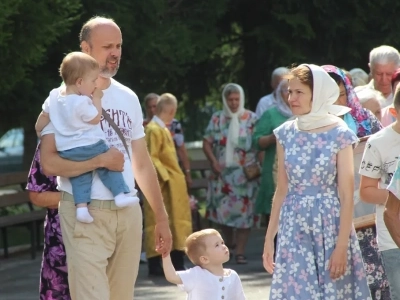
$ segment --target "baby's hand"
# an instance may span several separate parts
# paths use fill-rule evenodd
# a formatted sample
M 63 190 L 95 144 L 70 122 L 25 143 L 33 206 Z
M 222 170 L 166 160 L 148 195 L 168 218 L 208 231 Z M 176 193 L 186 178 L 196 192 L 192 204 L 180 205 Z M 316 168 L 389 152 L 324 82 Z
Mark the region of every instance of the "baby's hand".
M 103 93 L 101 89 L 95 88 L 95 89 L 92 95 L 93 99 L 101 99 L 103 97 Z

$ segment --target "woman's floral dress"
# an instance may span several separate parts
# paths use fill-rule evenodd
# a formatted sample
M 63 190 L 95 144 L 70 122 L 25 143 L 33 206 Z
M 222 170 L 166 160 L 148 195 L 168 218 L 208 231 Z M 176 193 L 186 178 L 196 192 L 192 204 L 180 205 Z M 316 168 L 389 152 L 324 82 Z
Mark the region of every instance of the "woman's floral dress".
M 377 235 L 376 230 L 376 226 L 360 230 L 357 230 L 357 235 L 362 252 L 367 279 L 368 284 L 370 289 L 373 300 L 390 300 L 391 298 L 389 286 L 389 283 L 387 279 L 382 261 L 381 252 L 380 254 L 376 238 Z
M 44 225 L 44 246 L 41 269 L 40 276 L 40 286 L 39 290 L 40 296 L 40 300 L 71 300 L 68 285 L 68 281 L 66 259 L 66 254 L 62 239 L 58 211 L 58 209 L 47 209 L 47 213 Z M 40 162 L 40 152 L 38 146 L 29 172 L 27 185 L 26 189 L 35 192 L 43 192 L 48 191 L 57 192 L 57 186 L 56 177 L 48 177 L 43 174 Z
M 226 117 L 222 111 L 214 113 L 206 130 L 204 138 L 212 144 L 214 154 L 222 167 L 221 176 L 217 177 L 212 174 L 210 178 L 207 196 L 207 202 L 206 217 L 213 222 L 235 228 L 250 228 L 253 226 L 258 226 L 260 220 L 259 216 L 254 214 L 255 201 L 259 185 L 259 178 L 248 181 L 244 174 L 243 167 L 248 163 L 256 162 L 256 151 L 252 146 L 252 135 L 257 118 L 256 114 L 250 111 L 246 110 L 240 118 L 239 144 L 234 151 L 234 160 L 237 166 L 229 167 L 225 167 L 225 152 L 230 118 Z
M 334 250 L 339 231 L 340 217 L 340 202 L 338 197 L 337 174 L 337 152 L 359 141 L 356 135 L 344 126 L 337 126 L 325 132 L 317 133 L 302 132 L 297 129 L 295 121 L 288 121 L 274 131 L 278 142 L 283 146 L 285 155 L 285 166 L 288 179 L 288 192 L 281 209 L 280 215 L 276 258 L 270 295 L 270 299 L 305 300 L 371 300 L 359 244 L 353 228 L 351 232 L 348 245 L 347 266 L 345 274 L 337 280 L 332 280 L 328 268 L 329 261 Z

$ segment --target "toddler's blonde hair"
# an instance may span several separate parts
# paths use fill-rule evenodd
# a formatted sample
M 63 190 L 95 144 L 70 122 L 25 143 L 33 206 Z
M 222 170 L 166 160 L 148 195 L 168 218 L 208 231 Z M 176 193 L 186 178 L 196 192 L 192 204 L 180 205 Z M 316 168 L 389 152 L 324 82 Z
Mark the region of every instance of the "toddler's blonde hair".
M 169 93 L 163 93 L 158 99 L 156 107 L 156 113 L 159 114 L 166 110 L 164 109 L 168 106 L 172 106 L 176 108 L 178 104 L 177 101 L 176 97 L 173 94 Z
M 98 70 L 100 68 L 98 62 L 94 58 L 89 55 L 82 52 L 72 52 L 65 56 L 61 64 L 60 69 L 60 75 L 66 85 L 74 85 L 79 78 L 82 78 L 91 71 Z
M 213 236 L 213 235 L 217 236 L 221 236 L 219 232 L 217 230 L 213 229 L 203 229 L 203 230 L 195 232 L 188 236 L 185 243 L 185 250 L 186 254 L 192 263 L 196 265 L 201 266 L 200 257 L 206 252 L 207 246 L 205 242 L 206 237 Z

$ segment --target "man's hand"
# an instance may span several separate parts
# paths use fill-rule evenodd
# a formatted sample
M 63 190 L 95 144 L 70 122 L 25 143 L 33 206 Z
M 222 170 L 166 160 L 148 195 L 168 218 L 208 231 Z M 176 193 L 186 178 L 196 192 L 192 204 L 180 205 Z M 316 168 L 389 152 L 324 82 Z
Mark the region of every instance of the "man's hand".
M 157 222 L 155 226 L 155 243 L 156 249 L 155 249 L 158 253 L 162 255 L 163 258 L 167 256 L 171 252 L 172 246 L 172 235 L 170 229 L 168 220 L 166 219 L 167 220 Z
M 99 156 L 101 160 L 101 166 L 108 169 L 112 171 L 121 172 L 124 170 L 124 162 L 125 162 L 124 158 L 124 154 L 117 149 L 113 147 L 111 147 L 107 152 L 102 154 Z

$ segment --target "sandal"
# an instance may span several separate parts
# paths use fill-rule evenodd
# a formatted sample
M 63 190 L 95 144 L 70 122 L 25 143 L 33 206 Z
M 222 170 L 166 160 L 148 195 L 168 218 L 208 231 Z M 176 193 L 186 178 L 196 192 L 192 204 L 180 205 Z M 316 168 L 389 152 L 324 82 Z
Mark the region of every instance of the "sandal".
M 242 255 L 243 254 L 239 254 L 235 256 L 236 263 L 239 264 L 247 264 L 248 262 L 246 256 Z

